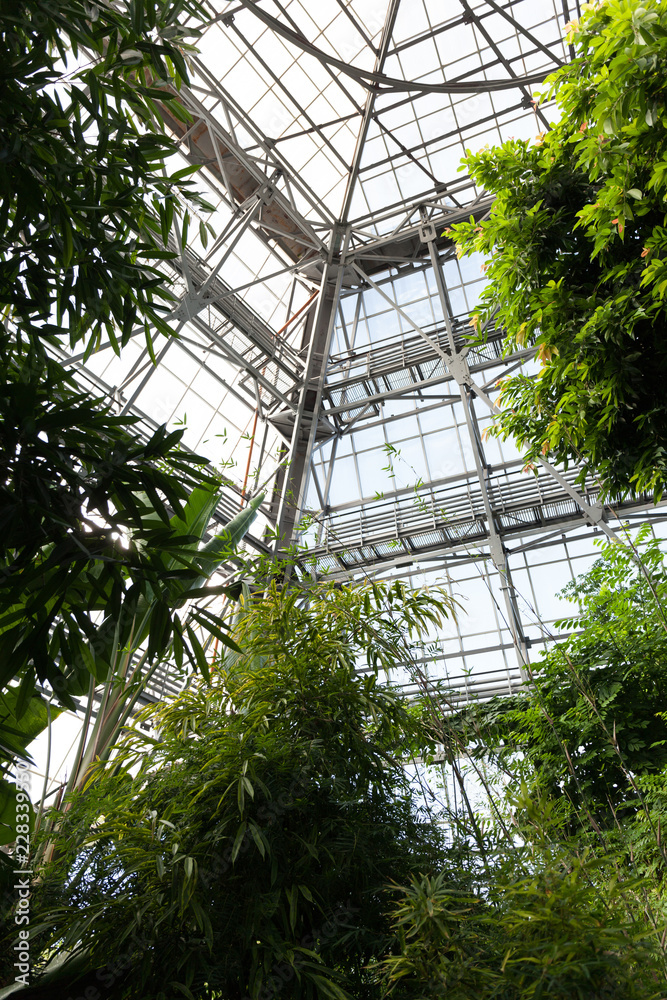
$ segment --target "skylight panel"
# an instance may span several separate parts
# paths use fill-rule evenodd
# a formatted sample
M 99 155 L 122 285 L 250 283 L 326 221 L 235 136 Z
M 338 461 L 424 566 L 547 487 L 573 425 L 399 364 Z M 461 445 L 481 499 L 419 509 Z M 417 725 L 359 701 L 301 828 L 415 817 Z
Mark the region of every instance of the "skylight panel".
M 375 63 L 376 55 L 369 45 L 367 40 L 345 15 L 341 15 L 330 25 L 326 32 L 326 41 L 333 54 L 349 63 L 368 69 L 372 69 Z M 366 28 L 365 24 L 359 27 Z
M 281 5 L 285 10 L 289 18 L 293 19 L 299 29 L 308 39 L 313 40 L 317 39 L 320 33 L 322 25 L 329 23 L 332 17 L 329 5 L 332 0 L 319 0 L 316 9 L 311 4 L 305 5 L 299 0 L 288 0 L 290 1 Z M 280 5 L 275 4 L 274 15 L 279 14 Z M 311 17 L 311 13 L 316 15 L 315 19 Z M 329 17 L 327 17 L 327 9 L 329 9 Z
M 358 469 L 362 496 L 371 497 L 380 492 L 391 490 L 394 486 L 394 482 L 388 470 L 388 459 L 385 449 L 365 450 L 358 460 Z
M 247 58 L 243 58 L 229 71 L 224 76 L 225 84 L 234 94 L 243 94 L 243 104 L 249 111 L 266 93 L 268 88 L 266 80 L 251 66 Z
M 386 137 L 383 135 L 379 135 L 374 138 L 366 142 L 364 152 L 364 167 L 367 159 L 370 164 L 376 164 L 385 160 L 389 155 Z
M 401 70 L 400 77 L 409 80 L 425 80 L 428 75 L 438 72 L 436 77 L 431 82 L 439 82 L 444 79 L 436 46 L 433 39 L 429 38 L 414 45 L 404 49 L 396 58 Z
M 230 25 L 222 23 L 222 29 L 232 35 L 237 33 L 243 37 L 244 41 L 252 47 L 264 48 L 269 47 L 273 49 L 275 42 L 275 36 L 259 19 L 255 17 L 251 11 L 241 10 L 234 14 L 234 18 Z
M 337 475 L 335 481 L 331 485 L 330 498 L 332 504 L 343 503 L 351 499 L 361 499 L 362 491 L 359 482 L 356 462 L 353 456 L 336 458 L 336 467 Z
M 246 50 L 245 46 L 219 24 L 215 24 L 205 32 L 198 42 L 199 57 L 216 76 L 220 77 L 231 69 L 244 54 Z
M 307 105 L 306 109 L 311 119 L 318 123 L 323 123 L 334 120 L 336 116 L 335 109 L 327 98 L 323 94 L 318 92 L 317 96 Z M 332 97 L 330 88 L 327 88 L 328 97 Z M 331 142 L 331 136 L 327 137 Z
M 121 357 L 117 356 L 110 347 L 96 351 L 90 357 L 86 363 L 87 370 L 96 375 L 112 386 L 118 385 L 128 374 L 141 356 L 144 345 L 135 339 L 130 341 L 123 350 Z
M 414 120 L 416 116 L 415 107 L 411 100 L 397 101 L 394 95 L 377 99 L 376 105 L 376 111 L 381 120 L 384 127 L 391 130 Z M 443 97 L 443 103 L 449 103 L 449 98 Z M 378 132 L 378 127 L 374 122 L 372 127 Z
M 533 52 L 535 53 L 525 55 L 522 60 L 518 65 L 522 67 L 520 71 L 529 74 L 544 69 L 546 62 L 544 54 L 540 52 Z M 555 67 L 548 66 L 548 70 L 553 71 Z
M 401 0 L 393 34 L 394 45 L 398 45 L 407 40 L 420 35 L 430 30 L 430 25 L 423 0 Z
M 183 420 L 186 428 L 184 435 L 184 441 L 194 449 L 198 450 L 216 413 L 216 409 L 209 405 L 195 391 L 189 390 L 180 405 L 184 408 Z M 217 390 L 212 400 L 218 400 L 221 391 Z
M 520 103 L 521 97 L 516 91 L 508 89 L 494 92 L 490 97 L 491 105 L 496 115 L 500 116 L 510 109 L 514 109 Z
M 285 143 L 285 149 L 290 163 L 296 170 L 301 171 L 304 165 L 312 159 L 320 150 L 320 145 L 313 135 L 299 135 L 290 139 L 289 143 Z
M 397 140 L 405 148 L 410 149 L 414 146 L 420 146 L 423 142 L 423 135 L 420 120 L 414 120 L 402 126 L 391 129 L 391 135 L 387 140 L 387 146 L 393 152 L 398 151 L 398 146 L 391 140 Z
M 182 416 L 182 402 L 188 387 L 162 364 L 150 372 L 151 393 L 145 393 L 141 404 L 148 414 L 159 422 L 173 419 L 174 415 L 178 413 Z
M 458 65 L 459 61 L 473 55 L 477 56 L 476 65 L 480 65 L 476 40 L 472 25 L 459 22 L 433 38 L 439 57 L 440 64 L 443 68 L 443 72 L 447 80 L 455 79 L 461 71 Z
M 302 170 L 305 179 L 313 185 L 317 184 L 323 198 L 327 200 L 330 192 L 337 185 L 341 178 L 341 169 L 333 163 L 324 152 L 319 152 L 311 160 L 303 165 Z
M 564 33 L 560 29 L 560 25 L 551 18 L 545 21 L 540 21 L 536 19 L 536 23 L 531 26 L 531 33 L 548 48 L 557 57 L 561 59 L 565 59 Z
M 348 6 L 358 21 L 364 28 L 372 41 L 377 42 L 384 26 L 388 9 L 388 0 L 349 0 Z
M 187 344 L 183 341 L 176 341 L 173 348 L 163 359 L 162 366 L 187 386 L 202 373 L 208 378 L 213 379 L 199 362 L 204 359 L 205 352 L 191 344 Z
M 308 74 L 300 65 L 295 64 L 283 74 L 282 81 L 292 94 L 295 102 L 302 108 L 307 108 L 309 104 L 313 102 L 320 92 L 319 88 L 316 83 L 316 78 L 321 77 L 321 73 L 317 73 L 313 75 Z
M 267 137 L 276 138 L 283 136 L 290 127 L 298 127 L 302 124 L 298 120 L 293 110 L 289 110 L 282 98 L 273 89 L 266 92 L 264 96 L 257 102 L 252 110 L 254 120 Z
M 498 130 L 500 137 L 500 141 L 506 141 L 510 139 L 534 140 L 540 128 L 536 123 L 532 115 L 523 115 L 500 125 Z
M 527 25 L 531 25 L 531 29 L 540 22 L 550 22 L 554 27 L 565 20 L 564 13 L 567 3 L 561 2 L 557 4 L 552 0 L 521 0 L 514 8 L 516 18 Z
M 202 399 L 206 400 L 218 410 L 222 402 L 228 394 L 223 385 L 214 376 L 211 364 L 211 370 L 201 366 L 194 372 L 193 376 L 190 380 L 190 389 Z M 179 352 L 180 356 L 177 358 L 178 370 L 181 371 L 182 357 L 182 352 Z M 209 364 L 214 360 L 209 357 Z
M 280 38 L 267 31 L 262 38 L 264 44 L 258 49 L 266 61 L 270 61 L 270 64 L 276 75 L 281 76 L 294 62 L 294 56 Z
M 332 141 L 344 159 L 351 163 L 354 152 L 357 138 L 356 134 L 348 124 L 345 123 L 332 133 Z

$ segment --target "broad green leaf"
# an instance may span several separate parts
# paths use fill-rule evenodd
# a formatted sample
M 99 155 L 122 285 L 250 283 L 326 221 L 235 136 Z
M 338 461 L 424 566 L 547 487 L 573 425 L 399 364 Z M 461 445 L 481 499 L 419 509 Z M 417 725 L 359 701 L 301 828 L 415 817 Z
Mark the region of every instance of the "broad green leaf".
M 19 791 L 16 784 L 0 778 L 0 845 L 6 845 L 14 843 L 17 839 L 17 826 L 23 839 L 22 844 L 29 844 L 34 825 L 34 809 L 26 793 Z
M 193 583 L 193 587 L 200 587 L 218 567 L 223 560 L 230 555 L 249 529 L 256 517 L 258 509 L 265 497 L 265 492 L 250 500 L 247 507 L 227 524 L 224 531 L 202 547 L 197 556 L 197 561 L 203 574 Z

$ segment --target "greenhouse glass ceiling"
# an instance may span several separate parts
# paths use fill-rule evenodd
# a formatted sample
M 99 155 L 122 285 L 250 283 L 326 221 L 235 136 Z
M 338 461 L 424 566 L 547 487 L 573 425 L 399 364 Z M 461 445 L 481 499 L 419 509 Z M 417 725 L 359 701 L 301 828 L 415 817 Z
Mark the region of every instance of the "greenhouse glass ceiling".
M 119 358 L 105 345 L 90 359 L 68 358 L 83 380 L 109 396 L 119 412 L 138 415 L 146 432 L 160 423 L 185 427 L 185 443 L 225 471 L 228 482 L 216 516 L 223 524 L 261 487 L 269 492 L 248 544 L 257 551 L 271 551 L 274 536 L 306 546 L 302 559 L 306 571 L 342 580 L 384 576 L 446 586 L 462 604 L 458 619 L 437 635 L 426 666 L 431 677 L 448 679 L 454 701 L 512 691 L 521 681 L 564 606 L 556 593 L 596 557 L 592 540 L 625 524 L 663 516 L 646 499 L 609 510 L 598 505 L 596 483 L 575 488 L 576 469 L 527 471 L 512 444 L 485 439 L 499 377 L 522 364 L 530 372 L 531 351 L 503 359 L 499 331 L 490 328 L 486 344 L 470 348 L 465 331 L 484 282 L 480 258 L 458 260 L 443 230 L 455 220 L 486 217 L 492 200 L 458 169 L 464 151 L 544 132 L 555 111 L 533 99 L 541 81 L 569 58 L 563 27 L 579 10 L 570 0 L 241 0 L 208 4 L 209 17 L 182 101 L 193 117 L 187 126 L 163 110 L 165 125 L 179 140 L 182 160 L 203 166 L 196 178 L 216 208 L 212 219 L 192 218 L 185 241 L 177 228 L 170 239 L 177 254 L 165 279 L 178 299 L 169 319 L 179 338 L 160 342 L 156 367 L 138 336 Z M 203 241 L 202 221 L 212 221 L 216 237 Z M 393 680 L 410 685 L 398 669 Z

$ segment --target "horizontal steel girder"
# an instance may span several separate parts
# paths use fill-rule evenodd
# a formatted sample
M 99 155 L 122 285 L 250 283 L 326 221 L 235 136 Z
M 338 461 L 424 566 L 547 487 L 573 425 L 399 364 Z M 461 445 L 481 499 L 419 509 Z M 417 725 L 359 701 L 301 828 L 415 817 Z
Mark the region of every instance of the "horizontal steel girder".
M 254 381 L 259 381 L 266 393 L 266 404 L 287 403 L 289 395 L 299 387 L 303 370 L 303 361 L 285 338 L 277 338 L 268 324 L 218 277 L 210 278 L 211 270 L 192 250 L 187 250 L 182 261 L 178 256 L 169 263 L 182 276 L 186 267 L 192 288 L 184 296 L 173 315 L 176 320 L 193 322 L 202 333 L 225 352 L 230 363 L 247 377 L 239 383 L 250 396 L 254 397 Z M 208 282 L 203 298 L 198 296 L 198 291 Z
M 416 335 L 404 335 L 397 341 L 386 341 L 368 348 L 332 356 L 329 363 L 324 394 L 326 402 L 325 415 L 329 417 L 336 415 L 341 425 L 353 420 L 370 403 L 379 402 L 405 394 L 411 394 L 432 386 L 453 381 L 454 377 L 448 369 L 442 354 L 429 347 L 423 337 Z M 478 372 L 504 363 L 509 366 L 532 355 L 533 351 L 524 351 L 505 359 L 502 355 L 502 332 L 491 329 L 484 344 L 465 348 L 463 335 L 468 322 L 454 321 L 457 346 L 463 347 L 471 372 Z M 447 332 L 445 326 L 432 324 L 423 328 L 444 353 L 448 351 Z
M 540 469 L 537 474 L 521 472 L 521 463 L 508 464 L 504 467 L 494 467 L 486 482 L 494 524 L 489 526 L 482 490 L 475 475 L 471 474 L 439 486 L 430 484 L 395 495 L 331 508 L 318 516 L 323 528 L 322 544 L 308 550 L 304 558 L 319 571 L 337 577 L 435 556 L 446 559 L 448 554 L 478 550 L 487 546 L 494 532 L 506 544 L 529 534 L 571 529 L 588 524 L 581 507 L 549 473 Z M 614 511 L 622 518 L 626 513 L 653 508 L 653 499 L 648 496 L 614 504 Z M 589 505 L 597 502 L 599 487 L 589 480 L 581 492 Z M 578 471 L 571 470 L 562 475 L 573 486 Z

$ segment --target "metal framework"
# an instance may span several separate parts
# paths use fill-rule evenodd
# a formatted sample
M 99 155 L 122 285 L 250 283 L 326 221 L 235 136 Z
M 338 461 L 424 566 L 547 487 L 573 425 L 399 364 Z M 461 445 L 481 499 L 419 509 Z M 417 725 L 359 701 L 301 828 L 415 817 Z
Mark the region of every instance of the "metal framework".
M 500 331 L 491 326 L 484 346 L 470 347 L 465 330 L 484 279 L 477 260 L 458 261 L 443 230 L 458 219 L 485 218 L 492 200 L 457 169 L 464 150 L 546 130 L 552 110 L 534 99 L 533 89 L 569 57 L 562 29 L 580 6 L 570 0 L 324 0 L 213 0 L 190 85 L 179 94 L 192 119 L 186 125 L 163 109 L 164 125 L 178 140 L 183 159 L 203 167 L 198 176 L 216 206 L 216 238 L 209 247 L 193 223 L 185 246 L 177 226 L 171 240 L 177 256 L 165 278 L 176 297 L 170 320 L 178 338 L 162 344 L 157 368 L 135 340 L 119 360 L 105 347 L 85 363 L 80 355 L 67 359 L 89 383 L 150 425 L 184 421 L 188 445 L 226 467 L 228 483 L 217 514 L 223 524 L 262 483 L 271 493 L 250 544 L 263 552 L 298 541 L 309 572 L 342 579 L 395 574 L 423 583 L 440 582 L 460 598 L 464 609 L 446 634 L 435 636 L 427 670 L 448 680 L 454 701 L 513 690 L 522 680 L 533 648 L 548 640 L 550 623 L 558 616 L 557 590 L 592 561 L 594 535 L 614 534 L 613 522 L 663 518 L 647 497 L 603 511 L 593 479 L 576 488 L 576 470 L 526 469 L 513 447 L 484 440 L 499 377 L 531 361 L 530 351 L 503 358 Z M 393 680 L 410 685 L 399 666 Z

